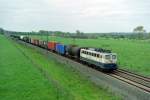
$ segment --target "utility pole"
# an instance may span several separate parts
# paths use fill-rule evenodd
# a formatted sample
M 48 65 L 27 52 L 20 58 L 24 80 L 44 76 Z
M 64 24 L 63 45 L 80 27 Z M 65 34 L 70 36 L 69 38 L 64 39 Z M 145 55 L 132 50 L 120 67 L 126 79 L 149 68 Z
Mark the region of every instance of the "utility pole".
M 48 40 L 49 42 L 48 37 L 48 32 L 46 32 L 47 34 L 47 50 L 48 48 Z M 47 53 L 48 55 L 48 52 Z

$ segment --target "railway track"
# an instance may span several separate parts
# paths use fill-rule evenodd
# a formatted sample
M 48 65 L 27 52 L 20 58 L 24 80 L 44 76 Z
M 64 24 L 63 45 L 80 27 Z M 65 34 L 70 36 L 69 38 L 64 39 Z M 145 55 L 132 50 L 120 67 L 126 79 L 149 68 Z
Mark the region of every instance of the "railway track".
M 139 75 L 125 70 L 119 69 L 117 70 L 115 70 L 115 71 L 111 73 L 107 73 L 107 75 L 108 75 L 122 81 L 138 88 L 139 88 L 144 91 L 150 93 L 150 78 Z M 90 66 L 91 68 L 91 65 L 88 65 L 80 62 L 78 62 L 84 65 Z M 77 62 L 79 61 L 76 61 L 75 59 L 71 59 L 73 60 Z
M 109 75 L 120 80 L 129 84 L 137 87 L 145 91 L 150 93 L 150 78 L 139 75 L 125 70 L 119 69 L 110 74 Z

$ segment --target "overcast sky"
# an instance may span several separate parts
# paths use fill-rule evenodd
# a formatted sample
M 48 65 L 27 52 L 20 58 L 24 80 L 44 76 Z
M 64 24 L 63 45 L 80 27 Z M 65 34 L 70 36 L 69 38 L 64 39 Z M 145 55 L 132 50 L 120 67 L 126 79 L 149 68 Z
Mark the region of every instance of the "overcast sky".
M 0 27 L 4 28 L 4 29 L 20 31 L 37 31 L 42 29 L 45 30 L 50 30 L 57 31 L 55 30 L 74 32 L 78 29 L 79 30 L 85 32 L 130 32 L 134 29 L 133 28 L 139 25 L 143 25 L 147 31 L 150 31 L 150 1 L 148 0 L 0 0 Z

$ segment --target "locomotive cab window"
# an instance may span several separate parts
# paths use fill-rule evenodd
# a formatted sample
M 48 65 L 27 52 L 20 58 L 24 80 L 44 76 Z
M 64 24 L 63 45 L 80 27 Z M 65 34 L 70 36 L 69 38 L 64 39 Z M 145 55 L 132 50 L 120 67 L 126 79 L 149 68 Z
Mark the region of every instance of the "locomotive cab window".
M 92 56 L 94 56 L 94 53 L 92 53 Z
M 85 54 L 88 54 L 87 50 L 86 52 L 85 50 Z
M 111 59 L 111 56 L 109 55 L 105 55 L 105 59 Z
M 85 54 L 85 51 L 81 52 Z
M 99 57 L 99 54 L 95 55 L 98 57 Z
M 91 55 L 90 51 L 89 54 L 90 55 Z
M 83 53 L 84 53 L 84 51 L 80 52 Z

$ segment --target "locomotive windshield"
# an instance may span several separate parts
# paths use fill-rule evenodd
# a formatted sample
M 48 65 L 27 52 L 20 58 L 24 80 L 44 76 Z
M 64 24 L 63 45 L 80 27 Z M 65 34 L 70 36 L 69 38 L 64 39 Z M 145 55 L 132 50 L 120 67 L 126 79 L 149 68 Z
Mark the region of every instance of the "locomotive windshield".
M 112 55 L 112 59 L 116 59 L 116 55 Z
M 113 59 L 112 60 L 117 58 L 116 55 L 105 55 L 105 59 L 109 60 Z

